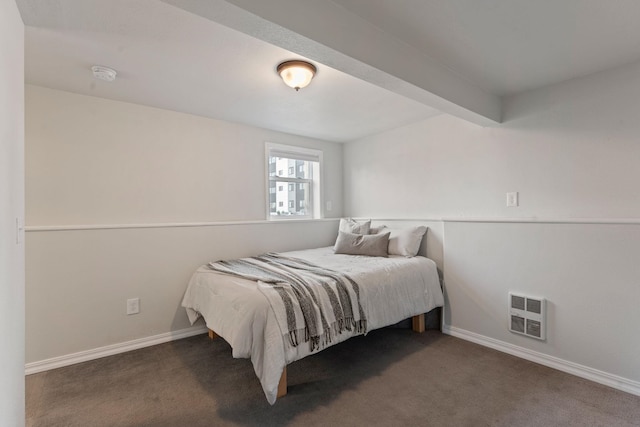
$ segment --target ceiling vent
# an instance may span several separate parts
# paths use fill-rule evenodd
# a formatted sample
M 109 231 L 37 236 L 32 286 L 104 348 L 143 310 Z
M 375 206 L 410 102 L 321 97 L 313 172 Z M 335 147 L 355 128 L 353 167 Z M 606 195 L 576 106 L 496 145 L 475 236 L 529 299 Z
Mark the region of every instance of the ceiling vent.
M 541 340 L 546 340 L 546 300 L 543 298 L 532 297 L 513 293 L 509 293 L 509 330 L 513 332 Z

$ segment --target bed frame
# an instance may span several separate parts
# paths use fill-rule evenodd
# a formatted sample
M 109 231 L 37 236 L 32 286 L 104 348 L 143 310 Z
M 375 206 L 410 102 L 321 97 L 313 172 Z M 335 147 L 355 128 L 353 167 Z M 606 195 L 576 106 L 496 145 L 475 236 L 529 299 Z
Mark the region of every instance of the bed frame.
M 425 314 L 422 314 L 411 317 L 412 330 L 415 332 L 420 333 L 424 333 L 426 329 Z M 287 393 L 287 370 L 286 365 L 283 370 L 279 381 L 277 393 L 277 398 L 284 397 Z M 211 340 L 213 340 L 219 336 L 212 330 L 208 328 L 208 335 Z

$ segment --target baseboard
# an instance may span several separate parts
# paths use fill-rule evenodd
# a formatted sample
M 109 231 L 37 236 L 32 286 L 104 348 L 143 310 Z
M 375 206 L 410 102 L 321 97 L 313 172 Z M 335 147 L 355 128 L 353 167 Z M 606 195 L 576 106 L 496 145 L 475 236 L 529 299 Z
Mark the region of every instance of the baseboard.
M 518 346 L 455 327 L 447 325 L 442 325 L 442 332 L 446 334 L 472 342 L 546 366 L 623 391 L 640 396 L 640 382 L 635 381 L 605 372 L 559 358 Z
M 203 326 L 194 327 L 170 332 L 111 345 L 43 360 L 25 364 L 25 374 L 28 375 L 79 363 L 134 350 L 168 342 L 200 334 L 207 333 L 207 328 Z

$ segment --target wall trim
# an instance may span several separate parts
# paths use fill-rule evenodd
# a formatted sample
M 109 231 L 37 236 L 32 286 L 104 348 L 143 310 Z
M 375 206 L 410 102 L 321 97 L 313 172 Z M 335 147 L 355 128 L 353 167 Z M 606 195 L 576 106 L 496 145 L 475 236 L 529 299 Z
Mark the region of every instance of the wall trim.
M 640 218 L 443 218 L 443 222 L 460 222 L 483 223 L 528 223 L 557 224 L 593 224 L 616 225 L 640 225 Z
M 439 218 L 370 218 L 374 221 L 379 222 L 383 221 L 398 222 L 422 222 L 465 223 L 508 223 L 561 224 L 586 224 L 625 225 L 640 225 L 640 218 L 555 218 L 551 217 L 547 218 L 517 218 L 463 217 L 442 217 Z M 370 217 L 354 217 L 359 220 L 368 219 Z
M 204 326 L 197 326 L 147 337 L 105 346 L 93 349 L 47 359 L 40 361 L 32 362 L 25 364 L 25 375 L 29 375 L 92 360 L 160 344 L 206 333 L 208 329 Z
M 309 218 L 303 219 L 271 220 L 227 221 L 201 222 L 189 222 L 118 224 L 55 225 L 25 226 L 25 232 L 32 232 L 99 230 L 126 229 L 161 228 L 209 227 L 230 226 L 236 226 L 316 222 L 339 221 L 339 217 L 331 218 L 313 219 Z M 640 225 L 640 218 L 597 218 L 585 219 L 575 218 L 569 219 L 561 218 L 464 218 L 444 217 L 440 218 L 370 218 L 374 221 L 403 222 L 484 223 L 524 223 L 557 224 L 593 224 L 616 225 Z M 361 220 L 365 217 L 354 217 Z
M 582 365 L 502 341 L 452 326 L 442 324 L 442 331 L 443 333 L 487 347 L 527 360 L 549 367 L 595 382 L 635 395 L 640 396 L 640 382 L 632 380 Z
M 242 226 L 251 225 L 282 224 L 313 222 L 322 222 L 337 221 L 341 218 L 334 218 L 312 219 L 308 218 L 306 219 L 268 220 L 232 221 L 202 222 L 170 223 L 150 223 L 128 224 L 102 224 L 70 225 L 27 226 L 25 228 L 26 232 L 70 231 L 94 230 L 131 229 L 154 228 L 173 228 L 196 227 Z

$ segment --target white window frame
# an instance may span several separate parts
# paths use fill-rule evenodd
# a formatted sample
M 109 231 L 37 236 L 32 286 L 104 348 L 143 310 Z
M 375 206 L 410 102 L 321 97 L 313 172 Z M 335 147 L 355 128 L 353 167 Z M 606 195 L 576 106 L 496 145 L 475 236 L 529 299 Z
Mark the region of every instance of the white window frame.
M 320 150 L 287 145 L 265 142 L 265 159 L 266 171 L 265 175 L 266 213 L 267 220 L 286 220 L 322 218 L 322 188 L 323 152 Z M 305 183 L 309 184 L 309 192 L 307 210 L 307 215 L 294 215 L 272 216 L 270 213 L 270 181 L 304 184 Z M 271 156 L 317 162 L 319 167 L 313 167 L 312 177 L 306 179 L 293 177 L 276 175 L 270 177 L 269 170 L 269 159 Z

